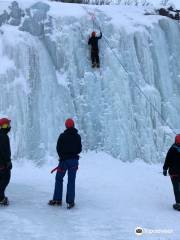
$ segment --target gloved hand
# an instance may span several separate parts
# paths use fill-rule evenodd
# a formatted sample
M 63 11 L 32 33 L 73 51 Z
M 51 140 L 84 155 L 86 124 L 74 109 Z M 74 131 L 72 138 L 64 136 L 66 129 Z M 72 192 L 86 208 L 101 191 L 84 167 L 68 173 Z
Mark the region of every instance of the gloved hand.
M 163 175 L 166 176 L 167 176 L 167 170 L 163 170 Z
M 7 163 L 6 166 L 10 171 L 12 168 L 12 162 L 11 161 Z

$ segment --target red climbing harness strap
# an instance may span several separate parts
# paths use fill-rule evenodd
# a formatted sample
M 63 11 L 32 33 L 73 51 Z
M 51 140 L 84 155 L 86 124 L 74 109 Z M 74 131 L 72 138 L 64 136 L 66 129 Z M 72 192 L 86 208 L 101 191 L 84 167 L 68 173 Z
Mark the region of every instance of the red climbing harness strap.
M 60 172 L 65 172 L 65 170 L 59 167 L 54 168 L 51 172 L 51 174 L 55 172 L 55 171 Z M 70 168 L 73 169 L 78 170 L 78 166 L 75 166 L 73 167 Z
M 65 172 L 65 170 L 59 167 L 54 168 L 51 172 L 51 174 L 55 172 L 55 171 L 60 172 Z
M 57 171 L 58 167 L 54 168 L 51 172 L 51 174 L 56 171 Z

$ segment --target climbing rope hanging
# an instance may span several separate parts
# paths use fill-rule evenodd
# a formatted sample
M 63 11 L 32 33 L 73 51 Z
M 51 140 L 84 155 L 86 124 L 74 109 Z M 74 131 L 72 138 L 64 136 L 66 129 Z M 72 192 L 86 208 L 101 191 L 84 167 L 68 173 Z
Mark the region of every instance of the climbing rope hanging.
M 133 82 L 134 84 L 141 94 L 146 100 L 158 115 L 164 124 L 168 126 L 175 135 L 177 134 L 174 130 L 172 126 L 166 121 L 161 113 L 158 109 L 150 100 L 146 95 L 139 85 L 133 78 L 129 73 L 125 67 L 123 66 L 119 57 L 113 49 L 110 44 L 106 36 L 103 33 L 103 37 L 107 45 L 112 52 L 115 57 L 119 63 L 121 67 L 127 75 Z M 97 20 L 95 14 L 96 13 L 93 13 L 94 17 L 92 19 L 94 27 L 95 26 L 101 30 L 101 28 L 99 24 L 98 25 Z M 91 16 L 92 16 L 92 13 L 85 7 L 83 7 L 87 13 Z
M 88 11 L 87 7 L 83 6 L 82 8 L 86 11 L 91 18 L 93 26 L 93 30 L 94 32 L 95 24 L 95 20 L 96 18 L 95 13 L 93 13 L 89 11 Z
M 93 30 L 94 32 L 95 24 L 95 13 L 90 13 L 92 21 L 93 26 Z

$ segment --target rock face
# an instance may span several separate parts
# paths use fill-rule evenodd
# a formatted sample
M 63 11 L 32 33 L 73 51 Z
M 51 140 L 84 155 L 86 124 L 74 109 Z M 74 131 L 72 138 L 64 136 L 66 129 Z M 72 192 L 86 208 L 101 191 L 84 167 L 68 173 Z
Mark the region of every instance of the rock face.
M 125 161 L 132 161 L 138 157 L 148 162 L 156 162 L 162 160 L 163 154 L 172 142 L 174 135 L 148 101 L 156 107 L 163 118 L 175 129 L 179 129 L 180 95 L 180 86 L 179 82 L 180 68 L 180 47 L 179 42 L 180 32 L 178 24 L 167 19 L 161 19 L 152 27 L 145 27 L 145 31 L 135 31 L 128 34 L 124 28 L 117 29 L 101 11 L 97 11 L 98 18 L 103 26 L 103 33 L 112 45 L 113 53 L 104 39 L 100 43 L 101 70 L 92 70 L 89 57 L 89 50 L 87 46 L 87 35 L 91 28 L 87 27 L 89 23 L 86 16 L 77 17 L 73 15 L 64 16 L 61 12 L 57 18 L 50 14 L 51 4 L 39 2 L 26 9 L 20 9 L 17 2 L 13 2 L 7 11 L 0 15 L 1 32 L 0 37 L 0 57 L 3 63 L 0 68 L 0 114 L 10 116 L 12 120 L 12 137 L 14 158 L 28 158 L 38 162 L 50 154 L 55 155 L 56 141 L 60 131 L 64 130 L 64 120 L 68 117 L 74 118 L 82 136 L 84 150 L 103 150 Z M 149 100 L 147 101 L 136 86 L 138 85 Z
M 20 25 L 22 16 L 24 16 L 24 13 L 23 12 L 19 7 L 18 3 L 15 1 L 11 3 L 11 6 L 9 6 L 9 13 L 5 10 L 0 16 L 0 26 L 5 23 L 9 23 L 9 24 L 14 26 L 18 26 Z

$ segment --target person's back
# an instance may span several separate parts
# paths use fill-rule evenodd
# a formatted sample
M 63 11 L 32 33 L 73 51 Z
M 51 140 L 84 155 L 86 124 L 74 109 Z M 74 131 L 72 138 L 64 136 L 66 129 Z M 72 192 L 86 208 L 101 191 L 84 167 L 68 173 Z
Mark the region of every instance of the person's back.
M 99 37 L 98 38 L 95 34 L 91 34 L 93 35 L 89 38 L 88 44 L 91 45 L 92 49 L 92 50 L 97 51 L 99 51 L 98 42 L 98 40 L 102 38 L 102 34 L 101 32 Z
M 100 36 L 98 37 L 96 36 L 96 32 L 92 32 L 92 34 L 90 38 L 89 37 L 88 45 L 91 45 L 91 53 L 92 67 L 96 67 L 94 66 L 100 67 L 99 53 L 98 40 L 102 38 L 102 34 L 100 31 Z
M 60 160 L 63 161 L 67 159 L 79 159 L 79 158 L 78 154 L 80 153 L 82 149 L 81 144 L 81 139 L 79 133 L 78 135 L 78 130 L 75 128 L 67 128 L 59 137 L 57 144 L 57 150 Z
M 67 191 L 66 198 L 67 208 L 71 208 L 74 207 L 75 203 L 74 204 L 75 196 L 75 183 L 76 173 L 78 169 L 79 161 L 79 154 L 82 150 L 81 139 L 80 134 L 79 136 L 78 131 L 74 126 L 74 121 L 71 119 L 67 119 L 65 123 L 66 129 L 59 137 L 57 143 L 57 147 L 56 147 L 59 158 L 59 164 L 57 168 L 54 168 L 57 170 L 55 186 L 54 192 L 53 199 L 49 201 L 49 205 L 53 206 L 56 205 L 62 205 L 63 185 L 63 179 L 67 171 L 68 171 L 68 178 Z

